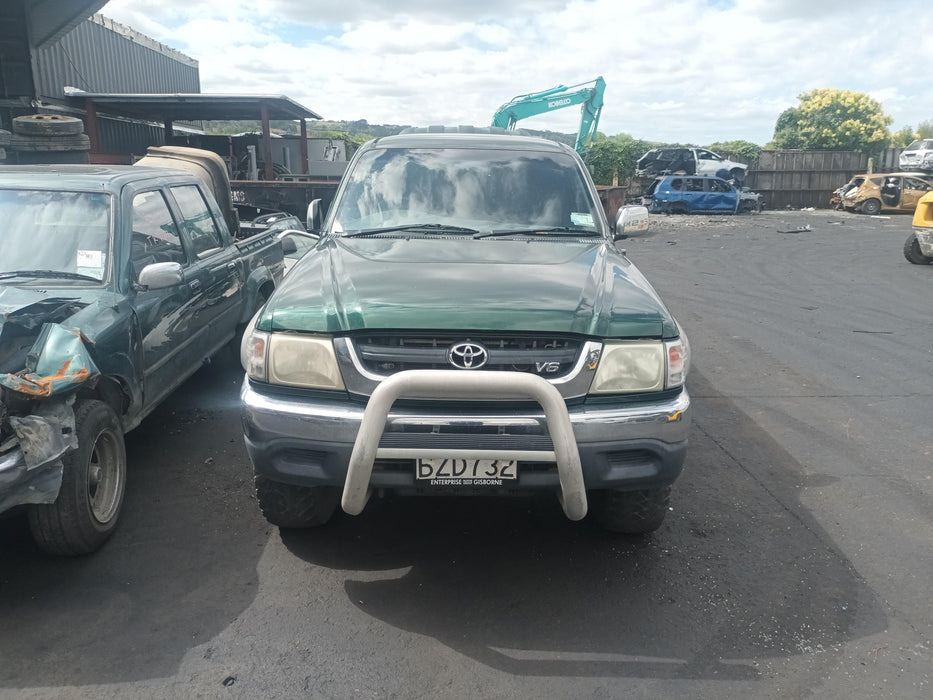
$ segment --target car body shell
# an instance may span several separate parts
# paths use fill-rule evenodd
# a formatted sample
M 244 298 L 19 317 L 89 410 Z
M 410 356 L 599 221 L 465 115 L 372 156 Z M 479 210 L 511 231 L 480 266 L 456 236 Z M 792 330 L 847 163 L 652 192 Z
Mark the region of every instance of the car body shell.
M 913 213 L 922 196 L 933 189 L 933 176 L 918 172 L 896 172 L 856 175 L 850 183 L 855 184 L 857 180 L 861 180 L 860 184 L 850 189 L 842 195 L 842 204 L 846 210 L 864 213 L 894 212 Z
M 760 211 L 763 205 L 761 196 L 757 193 L 740 190 L 729 182 L 717 177 L 677 175 L 665 175 L 656 179 L 649 188 L 643 200 L 652 213 L 697 213 L 701 212 L 720 213 L 735 213 L 743 211 Z
M 681 173 L 692 175 L 718 176 L 722 170 L 729 171 L 738 180 L 744 180 L 747 169 L 747 165 L 730 160 L 703 148 L 687 147 L 668 147 L 649 150 L 637 163 L 635 175 L 641 177 Z
M 905 150 L 900 153 L 899 160 L 899 167 L 905 171 L 920 171 L 933 173 L 933 138 L 916 140 L 907 146 Z

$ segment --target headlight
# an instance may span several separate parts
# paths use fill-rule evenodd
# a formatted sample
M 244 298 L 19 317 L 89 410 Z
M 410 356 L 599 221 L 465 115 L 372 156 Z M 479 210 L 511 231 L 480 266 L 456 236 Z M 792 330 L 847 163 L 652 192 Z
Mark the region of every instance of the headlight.
M 665 376 L 664 345 L 658 341 L 640 341 L 638 342 L 608 342 L 604 344 L 600 361 L 590 389 L 591 393 L 617 393 L 651 391 L 659 390 L 663 387 Z
M 241 355 L 241 360 L 248 375 L 253 379 L 277 384 L 310 388 L 343 390 L 344 386 L 334 352 L 332 338 L 324 336 L 312 336 L 282 333 L 267 333 L 253 330 L 244 337 Z
M 683 333 L 680 339 L 672 341 L 645 341 L 629 342 L 609 341 L 604 344 L 601 359 L 590 389 L 592 394 L 643 392 L 674 388 L 684 384 L 689 367 L 689 347 L 686 337 Z

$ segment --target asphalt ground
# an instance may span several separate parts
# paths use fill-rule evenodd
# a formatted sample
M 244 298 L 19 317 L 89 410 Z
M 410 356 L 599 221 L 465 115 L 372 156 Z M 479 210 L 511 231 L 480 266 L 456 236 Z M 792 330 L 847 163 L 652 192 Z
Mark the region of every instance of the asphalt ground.
M 565 520 L 555 499 L 390 499 L 372 502 L 358 518 L 341 514 L 321 531 L 281 531 L 264 523 L 256 504 L 238 416 L 239 369 L 232 361 L 212 362 L 127 438 L 130 472 L 123 520 L 111 541 L 97 554 L 79 559 L 50 559 L 35 550 L 21 518 L 0 519 L 0 698 L 354 697 L 399 698 L 933 698 L 933 553 L 933 419 L 933 267 L 910 266 L 900 252 L 910 227 L 909 217 L 870 217 L 817 210 L 725 217 L 653 216 L 650 234 L 622 244 L 680 320 L 690 337 L 694 361 L 688 384 L 696 409 L 689 456 L 663 528 L 645 540 L 608 535 L 590 523 Z

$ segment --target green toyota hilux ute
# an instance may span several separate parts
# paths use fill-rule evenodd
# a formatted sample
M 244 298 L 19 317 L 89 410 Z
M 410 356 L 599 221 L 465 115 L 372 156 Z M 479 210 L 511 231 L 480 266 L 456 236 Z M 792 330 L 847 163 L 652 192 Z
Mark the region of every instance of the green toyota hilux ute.
M 241 394 L 246 445 L 254 466 L 257 500 L 268 522 L 286 528 L 324 525 L 340 504 L 345 512 L 358 515 L 372 495 L 519 495 L 543 490 L 555 492 L 568 519 L 579 520 L 588 514 L 611 531 L 642 534 L 659 528 L 668 509 L 669 490 L 684 466 L 691 412 L 685 381 L 690 353 L 684 332 L 647 281 L 618 246 L 621 238 L 648 225 L 644 207 L 623 208 L 611 229 L 584 163 L 571 148 L 543 139 L 508 134 L 498 129 L 431 128 L 371 141 L 356 152 L 322 225 L 315 228 L 314 202 L 309 209 L 309 224 L 320 236 L 248 326 L 240 350 L 246 375 Z

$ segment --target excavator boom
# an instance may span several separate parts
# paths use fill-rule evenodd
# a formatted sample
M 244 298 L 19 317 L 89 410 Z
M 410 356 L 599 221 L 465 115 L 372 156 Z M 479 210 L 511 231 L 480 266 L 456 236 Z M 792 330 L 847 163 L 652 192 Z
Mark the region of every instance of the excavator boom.
M 595 136 L 603 103 L 603 97 L 605 82 L 601 76 L 596 78 L 592 87 L 580 87 L 590 83 L 583 83 L 569 87 L 562 85 L 546 90 L 516 97 L 501 106 L 493 116 L 492 125 L 512 130 L 519 120 L 581 103 L 581 120 L 576 141 L 575 148 L 581 155 L 585 154 L 588 144 Z

